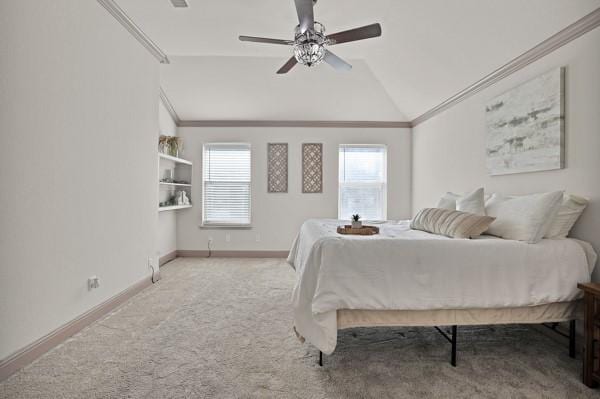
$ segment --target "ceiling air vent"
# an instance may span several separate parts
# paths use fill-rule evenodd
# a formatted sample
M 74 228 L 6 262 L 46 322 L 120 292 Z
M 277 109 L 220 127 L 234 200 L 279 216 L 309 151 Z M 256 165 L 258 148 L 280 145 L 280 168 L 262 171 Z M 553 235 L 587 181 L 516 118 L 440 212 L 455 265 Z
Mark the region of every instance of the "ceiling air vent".
M 173 6 L 177 8 L 185 8 L 189 7 L 187 0 L 170 0 Z

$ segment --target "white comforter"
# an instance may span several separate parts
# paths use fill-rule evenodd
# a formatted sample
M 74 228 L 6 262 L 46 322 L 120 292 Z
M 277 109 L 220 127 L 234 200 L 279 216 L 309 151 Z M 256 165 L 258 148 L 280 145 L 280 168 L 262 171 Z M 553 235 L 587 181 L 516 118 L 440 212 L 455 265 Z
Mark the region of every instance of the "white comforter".
M 380 234 L 375 236 L 343 236 L 336 233 L 336 227 L 343 222 L 336 220 L 308 220 L 303 224 L 287 260 L 296 269 L 297 279 L 292 298 L 296 331 L 323 352 L 328 354 L 334 351 L 337 339 L 337 322 L 336 313 L 337 309 L 406 310 L 519 307 L 569 301 L 580 297 L 577 282 L 588 282 L 596 260 L 596 255 L 589 244 L 572 239 L 546 240 L 533 244 L 484 236 L 472 240 L 448 238 L 410 229 L 408 221 L 380 224 Z

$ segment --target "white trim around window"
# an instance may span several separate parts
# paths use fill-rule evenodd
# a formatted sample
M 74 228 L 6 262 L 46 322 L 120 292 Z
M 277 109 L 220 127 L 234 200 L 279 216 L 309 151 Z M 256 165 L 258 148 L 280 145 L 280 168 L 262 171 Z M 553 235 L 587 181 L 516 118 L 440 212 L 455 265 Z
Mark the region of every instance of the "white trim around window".
M 340 144 L 339 150 L 338 219 L 349 220 L 352 214 L 357 213 L 365 220 L 387 220 L 387 146 L 380 144 Z
M 251 145 L 247 143 L 204 143 L 202 157 L 202 227 L 217 227 L 246 228 L 251 227 Z

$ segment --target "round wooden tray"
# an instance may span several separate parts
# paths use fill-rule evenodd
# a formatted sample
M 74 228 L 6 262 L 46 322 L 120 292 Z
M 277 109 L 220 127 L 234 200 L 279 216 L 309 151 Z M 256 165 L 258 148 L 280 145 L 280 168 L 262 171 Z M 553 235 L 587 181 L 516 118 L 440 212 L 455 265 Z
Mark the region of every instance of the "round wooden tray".
M 374 235 L 379 233 L 379 227 L 363 225 L 362 228 L 355 229 L 350 225 L 346 225 L 342 226 L 338 226 L 336 231 L 340 234 L 361 235 Z

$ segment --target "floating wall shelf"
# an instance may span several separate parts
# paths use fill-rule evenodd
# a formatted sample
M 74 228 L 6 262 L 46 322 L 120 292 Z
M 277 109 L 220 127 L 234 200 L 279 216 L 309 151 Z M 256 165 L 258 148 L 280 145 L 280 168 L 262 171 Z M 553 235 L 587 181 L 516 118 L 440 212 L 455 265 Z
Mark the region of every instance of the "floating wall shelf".
M 167 203 L 178 191 L 185 191 L 191 201 L 192 173 L 192 162 L 187 160 L 162 153 L 159 152 L 158 178 L 159 182 L 159 202 Z M 170 205 L 168 206 L 158 206 L 158 212 L 186 209 L 192 207 L 192 205 Z M 177 181 L 191 182 L 189 183 L 172 183 L 159 181 L 167 177 Z M 170 170 L 174 170 L 174 173 L 166 173 Z
M 176 163 L 184 164 L 192 166 L 192 162 L 189 161 L 181 158 L 176 157 L 161 153 L 159 153 L 159 158 L 172 161 Z
M 159 207 L 158 210 L 159 212 L 177 210 L 190 208 L 193 206 L 191 205 L 177 205 L 175 206 L 169 206 Z

